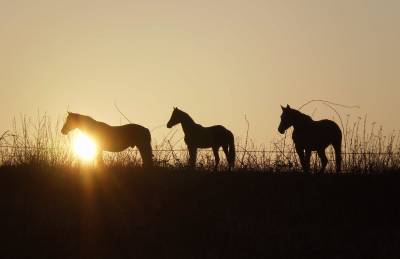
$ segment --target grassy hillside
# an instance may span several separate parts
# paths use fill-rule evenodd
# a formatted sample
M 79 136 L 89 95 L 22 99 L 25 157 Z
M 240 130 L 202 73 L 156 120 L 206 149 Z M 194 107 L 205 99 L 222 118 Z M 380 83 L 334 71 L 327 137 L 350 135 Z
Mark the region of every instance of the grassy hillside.
M 325 258 L 397 258 L 400 253 L 400 207 L 398 199 L 400 193 L 398 172 L 389 172 L 384 175 L 334 175 L 306 176 L 294 172 L 282 174 L 260 171 L 219 172 L 160 169 L 146 171 L 136 168 L 110 168 L 104 169 L 18 166 L 10 167 L 2 166 L 0 170 L 1 237 L 0 257 L 71 258 L 109 258 L 113 257 L 156 258 L 306 258 L 314 257 Z

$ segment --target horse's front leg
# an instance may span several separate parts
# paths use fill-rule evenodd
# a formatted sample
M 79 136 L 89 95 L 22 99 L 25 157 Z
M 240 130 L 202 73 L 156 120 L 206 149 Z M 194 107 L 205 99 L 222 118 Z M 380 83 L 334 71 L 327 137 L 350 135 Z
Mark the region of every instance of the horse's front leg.
M 218 152 L 219 148 L 219 147 L 212 147 L 213 153 L 215 158 L 215 162 L 214 171 L 218 171 L 217 170 L 220 160 Z
M 327 166 L 328 160 L 326 156 L 325 149 L 321 149 L 317 151 L 321 161 L 321 168 L 319 172 L 320 174 L 324 173 L 326 166 Z
M 304 167 L 303 167 L 305 172 L 308 173 L 310 169 L 310 165 L 311 151 L 310 149 L 305 149 L 304 163 Z
M 103 155 L 103 151 L 101 150 L 99 150 L 96 155 L 95 160 L 97 165 L 101 167 L 104 167 Z
M 189 167 L 194 168 L 195 166 L 197 155 L 197 147 L 193 146 L 188 146 L 189 154 Z
M 307 173 L 308 171 L 307 172 L 307 167 L 305 162 L 305 158 L 304 149 L 301 147 L 296 146 L 296 151 L 299 157 L 301 165 L 302 165 L 303 170 Z

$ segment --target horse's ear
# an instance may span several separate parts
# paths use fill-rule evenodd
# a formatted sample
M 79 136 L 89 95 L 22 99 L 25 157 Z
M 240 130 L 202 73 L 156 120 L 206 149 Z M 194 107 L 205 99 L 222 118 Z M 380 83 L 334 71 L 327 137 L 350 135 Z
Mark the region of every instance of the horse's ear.
M 290 105 L 288 104 L 287 103 L 287 108 L 290 109 L 291 109 Z
M 282 106 L 282 105 L 280 105 L 283 112 L 285 109 L 286 108 Z

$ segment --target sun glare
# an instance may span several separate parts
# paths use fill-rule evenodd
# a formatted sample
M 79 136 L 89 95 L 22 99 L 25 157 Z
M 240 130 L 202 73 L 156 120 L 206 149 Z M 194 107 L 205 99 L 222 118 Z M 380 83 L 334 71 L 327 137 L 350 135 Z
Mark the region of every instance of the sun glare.
M 96 144 L 90 137 L 80 132 L 79 132 L 74 136 L 73 143 L 73 149 L 75 154 L 80 158 L 88 161 L 93 160 L 96 154 L 97 149 Z

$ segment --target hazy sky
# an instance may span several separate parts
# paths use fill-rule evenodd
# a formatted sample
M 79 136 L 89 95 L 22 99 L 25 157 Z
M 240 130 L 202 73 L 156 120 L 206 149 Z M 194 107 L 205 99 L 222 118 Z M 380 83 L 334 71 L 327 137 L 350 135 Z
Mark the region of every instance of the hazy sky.
M 0 15 L 0 89 L 1 95 L 0 130 L 8 128 L 11 117 L 20 114 L 35 115 L 37 110 L 50 114 L 53 118 L 62 117 L 67 109 L 88 115 L 111 124 L 120 124 L 122 117 L 113 106 L 114 100 L 131 121 L 151 128 L 167 122 L 174 105 L 186 111 L 198 122 L 204 125 L 223 124 L 238 135 L 245 135 L 245 113 L 251 124 L 250 135 L 259 142 L 267 142 L 278 135 L 277 128 L 281 111 L 279 105 L 289 103 L 295 108 L 312 99 L 325 99 L 335 102 L 361 106 L 360 110 L 339 109 L 342 115 L 351 114 L 355 116 L 367 113 L 369 119 L 383 125 L 386 130 L 400 129 L 400 0 L 374 0 L 291 1 L 287 0 L 237 1 L 175 1 L 103 1 L 39 0 L 35 1 L 1 0 Z M 334 114 L 319 103 L 303 110 L 310 113 L 314 111 L 316 118 L 331 118 Z M 154 132 L 155 137 L 167 133 L 168 129 L 162 128 Z

